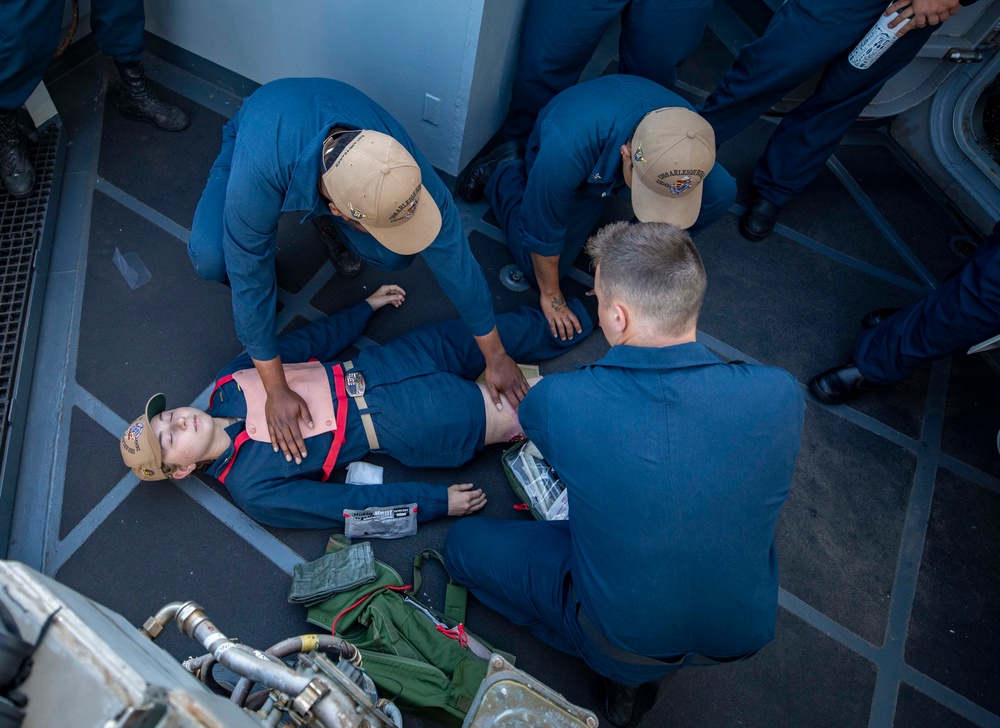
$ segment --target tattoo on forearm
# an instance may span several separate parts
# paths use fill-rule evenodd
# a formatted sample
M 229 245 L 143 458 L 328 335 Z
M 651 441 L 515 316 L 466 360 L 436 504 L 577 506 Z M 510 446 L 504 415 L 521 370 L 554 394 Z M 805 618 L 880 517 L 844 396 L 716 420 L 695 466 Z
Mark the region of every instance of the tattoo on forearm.
M 566 307 L 565 297 L 560 296 L 556 296 L 551 299 L 551 303 L 552 307 L 555 312 L 559 312 Z

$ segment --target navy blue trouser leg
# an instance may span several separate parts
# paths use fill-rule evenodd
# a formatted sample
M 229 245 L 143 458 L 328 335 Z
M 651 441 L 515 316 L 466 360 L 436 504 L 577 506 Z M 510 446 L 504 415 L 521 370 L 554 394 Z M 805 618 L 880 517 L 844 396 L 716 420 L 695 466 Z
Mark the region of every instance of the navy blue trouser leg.
M 507 138 L 526 143 L 538 113 L 555 95 L 576 83 L 611 22 L 620 14 L 623 20 L 619 48 L 619 72 L 643 76 L 669 88 L 676 81 L 676 67 L 696 50 L 701 40 L 712 5 L 712 0 L 575 0 L 530 0 L 524 21 L 519 60 L 513 87 L 511 103 L 503 128 Z M 664 28 L 669 28 L 669 40 L 665 40 Z
M 788 0 L 777 10 L 763 35 L 756 41 L 743 47 L 715 90 L 697 110 L 712 125 L 719 146 L 751 124 L 786 94 L 856 43 L 865 34 L 888 4 L 882 0 L 860 0 L 854 3 L 847 0 Z
M 470 380 L 474 379 L 485 370 L 485 360 L 468 327 L 463 321 L 457 319 L 446 322 L 423 325 L 381 346 L 363 351 L 356 359 L 360 367 L 367 357 L 378 357 L 385 361 L 408 361 L 410 366 L 417 368 L 422 366 L 442 372 L 449 372 Z M 546 319 L 540 310 L 525 306 L 512 313 L 496 315 L 496 326 L 505 349 L 511 358 L 522 363 L 551 359 L 585 339 L 593 329 L 593 323 L 579 299 L 569 299 L 568 304 L 579 319 L 583 333 L 565 341 L 551 335 Z
M 855 344 L 854 359 L 863 376 L 874 383 L 891 383 L 905 378 L 918 367 L 958 353 L 1000 332 L 1000 222 L 992 234 L 983 240 L 976 252 L 953 277 L 919 300 L 892 316 L 877 327 L 860 333 Z
M 762 197 L 781 206 L 817 176 L 833 149 L 885 82 L 910 61 L 934 29 L 930 27 L 909 32 L 869 69 L 855 70 L 847 61 L 847 55 L 878 18 L 887 4 L 881 0 L 862 0 L 858 2 L 806 0 L 789 0 L 776 13 L 762 38 L 743 48 L 720 84 L 700 108 L 700 113 L 712 124 L 719 145 L 747 127 L 788 92 L 822 68 L 828 66 L 814 95 L 788 114 L 771 137 L 754 174 L 754 183 Z
M 583 633 L 577 620 L 578 599 L 572 594 L 570 573 L 571 535 L 569 522 L 524 522 L 475 517 L 461 520 L 452 525 L 445 542 L 444 557 L 449 572 L 456 582 L 467 587 L 480 602 L 509 619 L 514 624 L 525 627 L 544 642 L 568 654 L 583 658 L 594 671 L 622 684 L 635 685 L 661 678 L 670 670 L 658 666 L 630 665 L 618 662 L 603 654 Z
M 860 70 L 851 66 L 847 59 L 853 45 L 847 49 L 826 69 L 814 94 L 787 115 L 770 138 L 764 153 L 754 170 L 753 181 L 761 196 L 779 206 L 791 199 L 817 177 L 844 135 L 888 80 L 911 62 L 935 28 L 928 27 L 911 31 L 898 41 L 868 69 Z
M 141 60 L 143 53 L 143 35 L 145 22 L 143 0 L 91 0 L 91 28 L 102 51 L 119 63 L 127 63 Z
M 198 276 L 204 280 L 224 282 L 228 280 L 223 245 L 225 202 L 236 138 L 234 121 L 230 121 L 222 128 L 222 148 L 210 171 L 206 185 L 195 212 L 188 244 L 188 254 Z
M 672 88 L 676 81 L 676 73 L 678 66 L 696 51 L 701 43 L 714 0 L 632 0 L 624 10 L 621 17 L 622 29 L 619 46 L 619 73 L 635 75 L 647 78 L 667 88 Z M 669 41 L 663 34 L 664 29 L 669 29 Z
M 59 43 L 64 4 L 61 0 L 9 0 L 0 4 L 0 110 L 11 110 L 20 107 L 27 99 L 41 80 Z
M 521 216 L 522 202 L 527 186 L 532 158 L 530 151 L 527 160 L 518 160 L 497 169 L 491 177 L 484 191 L 485 196 L 498 219 L 515 262 L 531 284 L 537 286 L 533 268 L 532 251 L 525 245 L 521 230 Z M 574 203 L 574 211 L 568 217 L 571 222 L 563 241 L 563 246 L 560 252 L 559 271 L 560 280 L 566 275 L 582 249 L 598 221 L 607 203 L 607 199 L 581 195 L 579 200 Z
M 527 184 L 527 172 L 524 160 L 518 160 L 498 168 L 491 176 L 484 190 L 484 195 L 498 219 L 509 249 L 517 265 L 532 284 L 536 284 L 530 250 L 525 247 L 519 231 L 521 207 Z
M 507 138 L 525 143 L 530 135 L 538 112 L 559 92 L 575 84 L 610 23 L 622 10 L 629 0 L 583 0 L 571 3 L 566 0 L 529 0 L 524 20 L 518 65 L 513 84 L 511 103 L 503 126 Z
M 571 548 L 569 524 L 565 522 L 522 522 L 478 517 L 464 519 L 452 525 L 445 543 L 444 556 L 449 572 L 456 582 L 467 587 L 479 601 L 516 624 L 527 628 L 544 642 L 571 655 L 582 656 L 574 638 L 574 630 L 568 626 L 569 620 L 576 621 L 575 602 L 571 603 L 567 581 Z

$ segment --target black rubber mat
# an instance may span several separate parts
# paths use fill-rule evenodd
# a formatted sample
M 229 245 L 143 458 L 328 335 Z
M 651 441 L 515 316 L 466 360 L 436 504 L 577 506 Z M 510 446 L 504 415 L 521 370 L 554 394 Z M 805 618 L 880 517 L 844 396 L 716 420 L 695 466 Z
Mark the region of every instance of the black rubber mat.
M 883 641 L 900 542 L 916 461 L 914 455 L 812 404 L 808 408 L 792 489 L 779 520 L 778 548 L 781 583 L 785 589 L 877 646 Z
M 915 726 L 934 726 L 934 728 L 972 728 L 976 725 L 949 710 L 909 685 L 901 684 L 899 691 L 894 722 L 894 728 L 911 728 Z
M 300 223 L 304 213 L 294 212 L 283 214 L 279 221 L 275 262 L 277 280 L 280 287 L 291 293 L 298 293 L 316 274 L 328 259 L 327 252 L 312 222 Z
M 211 167 L 221 147 L 221 133 L 225 118 L 167 89 L 150 82 L 163 102 L 181 107 L 190 117 L 190 127 L 180 132 L 161 131 L 149 123 L 127 119 L 117 111 L 117 74 L 107 66 L 106 71 L 110 77 L 105 104 L 98 174 L 112 184 L 186 228 L 190 229 L 192 219 Z
M 233 326 L 230 290 L 221 284 L 202 281 L 195 276 L 183 243 L 105 195 L 95 193 L 88 254 L 76 375 L 77 382 L 128 422 L 135 418 L 151 394 L 165 392 L 170 407 L 190 404 L 212 381 L 217 371 L 241 350 Z M 151 273 L 151 281 L 132 291 L 111 260 L 116 246 L 123 253 L 136 252 Z
M 937 479 L 911 618 L 907 635 L 906 654 L 907 663 L 994 713 L 1000 713 L 1000 693 L 996 689 L 1000 676 L 1000 656 L 995 648 L 1000 638 L 1000 624 L 996 618 L 996 606 L 1000 601 L 1000 563 L 997 558 L 996 545 L 1000 540 L 1000 495 L 981 488 L 947 471 L 940 470 Z
M 941 447 L 944 452 L 1000 478 L 1000 453 L 997 448 L 997 435 L 1000 428 L 1000 388 L 997 374 L 987 363 L 982 355 L 958 355 L 952 359 L 950 382 Z
M 327 314 L 340 310 L 363 300 L 384 284 L 397 284 L 406 291 L 406 302 L 398 309 L 385 308 L 373 316 L 365 332 L 367 337 L 379 343 L 384 343 L 422 324 L 448 320 L 458 317 L 458 313 L 438 284 L 428 266 L 420 256 L 416 256 L 408 268 L 397 272 L 381 271 L 366 264 L 361 275 L 354 279 L 347 279 L 334 275 L 330 280 L 312 299 L 312 305 Z
M 306 623 L 303 608 L 286 603 L 291 578 L 252 548 L 246 542 L 170 483 L 141 483 L 55 575 L 57 579 L 104 606 L 120 613 L 131 623 L 138 626 L 167 602 L 193 600 L 201 604 L 217 627 L 231 637 L 263 650 L 286 637 L 313 631 Z M 204 649 L 171 626 L 156 642 L 179 660 L 204 653 Z
M 813 728 L 863 728 L 867 726 L 876 674 L 873 664 L 779 608 L 775 641 L 749 660 L 722 667 L 683 670 L 668 687 L 660 702 L 644 721 L 643 726 L 799 726 Z

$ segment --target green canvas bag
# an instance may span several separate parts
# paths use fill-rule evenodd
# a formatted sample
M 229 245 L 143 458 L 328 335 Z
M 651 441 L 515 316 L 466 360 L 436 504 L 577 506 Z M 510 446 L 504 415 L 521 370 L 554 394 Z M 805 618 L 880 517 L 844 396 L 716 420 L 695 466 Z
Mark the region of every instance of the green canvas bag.
M 419 592 L 421 582 L 420 569 L 427 558 L 444 562 L 436 551 L 426 550 L 415 557 L 412 587 L 404 585 L 398 573 L 386 564 L 376 561 L 376 581 L 339 593 L 309 609 L 307 619 L 311 623 L 329 630 L 358 647 L 361 651 L 363 668 L 375 683 L 381 694 L 403 709 L 419 712 L 447 725 L 460 726 L 487 672 L 490 647 L 464 628 L 467 591 L 449 579 L 443 615 L 417 602 L 411 595 Z M 342 536 L 336 535 L 328 542 L 327 552 L 348 546 Z

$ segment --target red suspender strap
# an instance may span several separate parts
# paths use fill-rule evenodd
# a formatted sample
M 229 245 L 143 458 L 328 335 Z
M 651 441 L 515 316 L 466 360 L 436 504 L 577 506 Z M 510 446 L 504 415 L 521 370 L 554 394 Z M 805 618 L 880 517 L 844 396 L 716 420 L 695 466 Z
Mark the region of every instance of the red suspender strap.
M 228 463 L 222 472 L 216 477 L 220 482 L 224 484 L 227 476 L 235 461 L 237 455 L 240 448 L 250 437 L 246 430 L 245 430 L 236 437 L 234 444 L 234 451 Z
M 215 392 L 222 386 L 230 381 L 231 381 L 235 378 L 230 374 L 222 377 L 218 379 L 210 397 L 209 405 L 209 409 L 211 409 L 213 405 Z
M 326 482 L 334 470 L 337 458 L 345 438 L 347 411 L 347 396 L 343 370 L 340 365 L 332 365 L 332 370 L 334 374 L 337 402 L 336 415 L 336 428 L 333 441 L 322 468 L 322 481 Z

